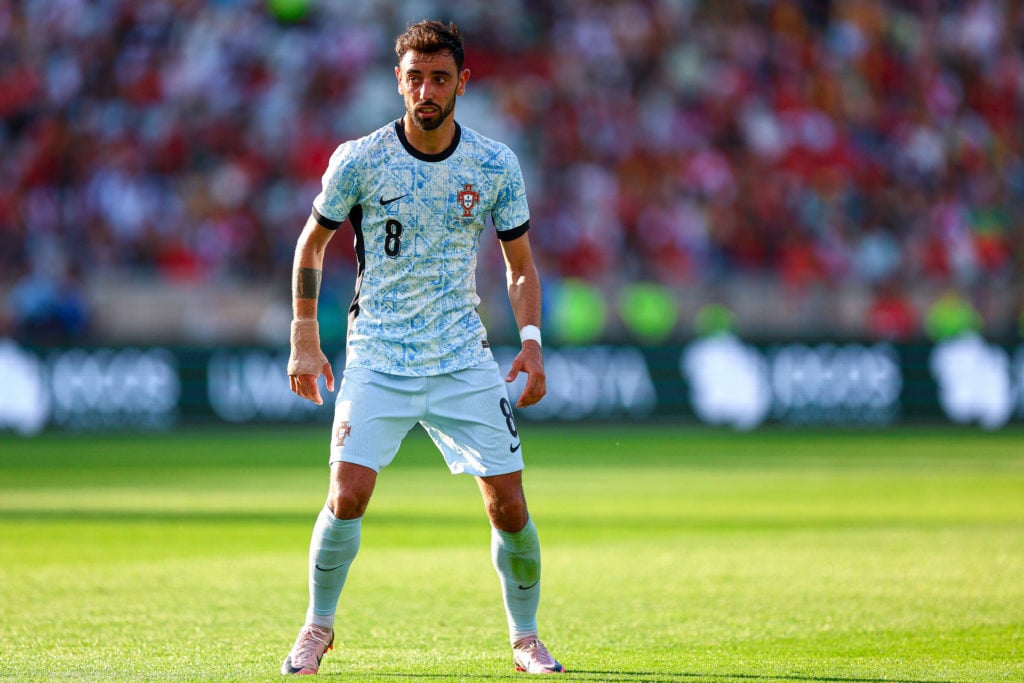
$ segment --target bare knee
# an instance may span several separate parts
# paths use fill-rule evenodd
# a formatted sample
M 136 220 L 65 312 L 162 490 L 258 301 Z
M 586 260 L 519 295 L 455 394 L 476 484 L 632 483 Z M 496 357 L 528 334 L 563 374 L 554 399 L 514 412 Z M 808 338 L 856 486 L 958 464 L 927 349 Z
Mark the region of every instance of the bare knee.
M 487 512 L 493 526 L 502 531 L 513 533 L 520 531 L 525 527 L 528 519 L 527 510 L 524 497 L 519 499 L 495 501 L 487 503 Z
M 355 519 L 364 515 L 374 488 L 376 476 L 376 472 L 371 469 L 362 466 L 345 463 L 333 463 L 331 483 L 327 501 L 328 506 L 335 518 L 340 519 Z
M 336 491 L 332 490 L 328 497 L 327 504 L 332 513 L 336 519 L 355 519 L 363 516 L 369 501 L 343 491 Z
M 528 513 L 525 496 L 521 482 L 520 473 L 516 472 L 512 474 L 486 478 L 477 478 L 483 496 L 485 508 L 492 525 L 499 530 L 512 533 L 518 532 L 524 528 L 528 519 Z

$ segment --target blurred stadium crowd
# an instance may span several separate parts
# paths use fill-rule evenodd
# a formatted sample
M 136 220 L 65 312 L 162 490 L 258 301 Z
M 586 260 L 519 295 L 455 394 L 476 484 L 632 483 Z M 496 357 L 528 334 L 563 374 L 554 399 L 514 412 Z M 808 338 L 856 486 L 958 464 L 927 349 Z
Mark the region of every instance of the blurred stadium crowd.
M 66 339 L 88 338 L 90 305 L 84 284 L 99 274 L 119 273 L 160 282 L 280 282 L 285 302 L 294 245 L 333 147 L 402 115 L 393 79 L 393 37 L 409 22 L 426 16 L 455 19 L 466 33 L 470 88 L 457 110 L 461 122 L 507 142 L 521 157 L 531 198 L 534 248 L 551 296 L 580 287 L 615 309 L 624 291 L 641 282 L 661 296 L 628 300 L 671 318 L 662 305 L 697 291 L 718 304 L 731 284 L 766 288 L 796 305 L 820 294 L 860 290 L 865 335 L 911 339 L 923 333 L 928 305 L 952 292 L 977 312 L 980 325 L 997 334 L 1017 334 L 1024 251 L 1024 4 L 1015 0 L 633 0 L 512 0 L 317 2 L 311 0 L 16 0 L 0 4 L 0 282 L 9 333 L 27 338 L 56 330 Z M 481 266 L 484 303 L 502 295 L 503 269 L 497 249 L 487 249 Z M 353 271 L 351 246 L 332 247 L 327 274 Z M 637 321 L 664 338 L 685 328 Z

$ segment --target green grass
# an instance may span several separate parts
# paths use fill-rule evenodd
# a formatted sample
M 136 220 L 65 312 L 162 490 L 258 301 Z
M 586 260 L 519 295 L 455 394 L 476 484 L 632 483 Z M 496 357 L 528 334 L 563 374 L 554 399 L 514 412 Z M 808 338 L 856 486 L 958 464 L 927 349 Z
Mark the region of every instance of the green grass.
M 540 616 L 542 635 L 576 681 L 730 682 L 1024 681 L 1024 435 L 1018 430 L 989 434 L 964 429 L 870 432 L 762 431 L 751 434 L 647 426 L 527 427 L 525 433 L 527 494 L 544 544 L 544 594 Z M 0 679 L 279 681 L 277 670 L 304 616 L 307 537 L 326 490 L 326 426 L 317 429 L 190 431 L 150 436 L 59 434 L 29 440 L 0 435 Z M 429 441 L 418 429 L 380 480 L 364 524 L 363 544 L 340 604 L 336 651 L 325 657 L 322 678 L 352 681 L 496 681 L 528 678 L 511 670 L 497 581 L 489 561 L 489 532 L 473 480 L 450 476 Z

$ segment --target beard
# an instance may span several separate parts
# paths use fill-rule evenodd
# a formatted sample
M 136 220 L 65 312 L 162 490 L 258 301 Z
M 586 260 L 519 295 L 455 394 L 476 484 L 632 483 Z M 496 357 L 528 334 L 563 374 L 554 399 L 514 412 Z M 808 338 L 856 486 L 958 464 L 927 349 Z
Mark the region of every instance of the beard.
M 407 107 L 407 111 L 414 124 L 420 129 L 424 131 L 432 131 L 439 127 L 452 113 L 454 109 L 456 96 L 453 94 L 450 100 L 443 107 L 432 101 L 425 102 L 419 106 L 432 105 L 440 110 L 439 115 L 427 120 L 423 119 L 418 113 L 414 107 Z

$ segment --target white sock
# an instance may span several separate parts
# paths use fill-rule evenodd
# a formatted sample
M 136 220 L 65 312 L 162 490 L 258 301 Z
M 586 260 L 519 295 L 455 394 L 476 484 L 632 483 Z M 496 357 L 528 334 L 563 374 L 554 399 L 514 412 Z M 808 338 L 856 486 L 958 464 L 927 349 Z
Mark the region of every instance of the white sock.
M 358 551 L 361 537 L 361 518 L 346 520 L 337 520 L 326 506 L 320 512 L 311 537 L 309 556 L 309 603 L 305 622 L 328 628 L 333 628 L 337 606 L 350 567 Z
M 511 640 L 513 644 L 525 637 L 537 635 L 536 617 L 540 596 L 540 578 L 541 564 L 539 539 L 532 519 L 528 519 L 526 526 L 519 532 L 511 533 L 492 528 L 492 560 L 501 584 Z

